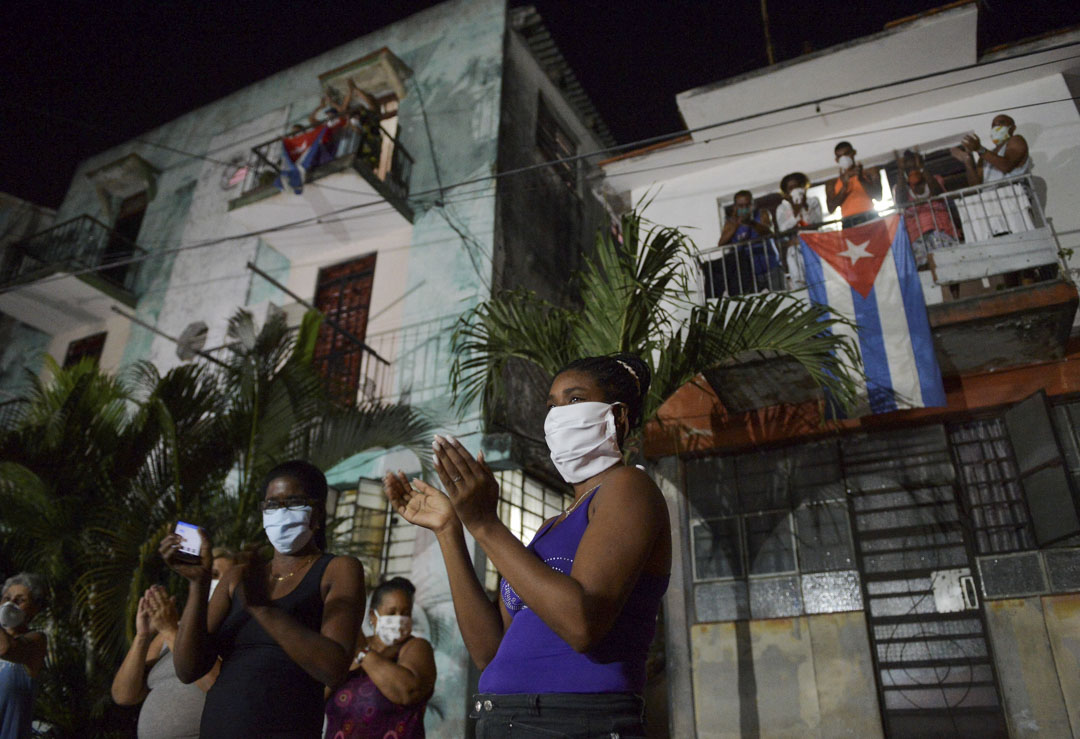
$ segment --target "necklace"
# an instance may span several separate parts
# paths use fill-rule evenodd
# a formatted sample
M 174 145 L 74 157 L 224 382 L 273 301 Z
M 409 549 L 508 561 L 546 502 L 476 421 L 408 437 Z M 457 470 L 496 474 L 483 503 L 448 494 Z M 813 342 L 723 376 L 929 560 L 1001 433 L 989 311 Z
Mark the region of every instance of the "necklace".
M 581 501 L 588 497 L 591 493 L 598 489 L 600 486 L 598 483 L 595 487 L 587 492 L 579 498 L 574 501 L 568 508 L 564 509 L 563 514 L 564 517 L 574 510 L 579 505 Z
M 292 577 L 302 568 L 311 562 L 318 555 L 312 554 L 307 557 L 303 560 L 291 571 L 285 575 L 280 575 L 272 574 L 271 579 L 275 582 L 279 583 Z

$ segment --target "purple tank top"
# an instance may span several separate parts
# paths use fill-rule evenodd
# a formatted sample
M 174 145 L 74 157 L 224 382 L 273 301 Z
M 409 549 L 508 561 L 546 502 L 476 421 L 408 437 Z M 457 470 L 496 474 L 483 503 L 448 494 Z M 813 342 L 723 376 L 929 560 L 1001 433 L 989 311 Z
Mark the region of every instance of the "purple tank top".
M 645 684 L 645 661 L 655 630 L 660 601 L 668 585 L 669 576 L 642 573 L 609 632 L 594 649 L 586 653 L 578 653 L 553 631 L 523 602 L 505 579 L 501 581 L 500 594 L 512 619 L 495 656 L 482 673 L 477 688 L 482 693 L 505 694 L 573 693 L 641 693 Z M 527 547 L 550 567 L 565 574 L 570 574 L 576 552 L 589 521 L 588 510 L 594 491 L 556 527 L 544 526 Z

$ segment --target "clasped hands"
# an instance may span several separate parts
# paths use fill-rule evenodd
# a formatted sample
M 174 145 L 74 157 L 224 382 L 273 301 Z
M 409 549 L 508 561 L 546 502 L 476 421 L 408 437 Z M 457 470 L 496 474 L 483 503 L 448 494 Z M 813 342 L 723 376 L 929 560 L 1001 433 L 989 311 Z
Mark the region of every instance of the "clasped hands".
M 456 438 L 436 436 L 433 444 L 435 469 L 444 488 L 445 493 L 417 478 L 408 480 L 402 472 L 388 473 L 384 479 L 384 490 L 395 509 L 406 521 L 430 529 L 439 535 L 459 522 L 475 533 L 498 521 L 499 486 L 481 451 L 475 459 Z
M 154 585 L 147 589 L 138 602 L 135 625 L 137 635 L 152 636 L 157 633 L 162 633 L 168 635 L 174 634 L 177 628 L 179 617 L 174 596 L 170 596 L 163 586 Z

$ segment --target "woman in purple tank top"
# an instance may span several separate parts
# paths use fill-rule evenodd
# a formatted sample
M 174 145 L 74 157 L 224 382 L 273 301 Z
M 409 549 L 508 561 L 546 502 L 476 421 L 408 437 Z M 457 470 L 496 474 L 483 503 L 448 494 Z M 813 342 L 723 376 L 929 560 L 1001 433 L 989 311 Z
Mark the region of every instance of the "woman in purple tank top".
M 537 735 L 575 737 L 645 737 L 641 694 L 645 680 L 645 660 L 670 572 L 671 540 L 666 504 L 659 490 L 643 471 L 623 464 L 622 446 L 630 432 L 639 426 L 651 376 L 648 365 L 636 356 L 623 354 L 575 360 L 555 376 L 547 401 L 545 435 L 555 467 L 574 490 L 574 502 L 562 514 L 546 522 L 527 547 L 497 518 L 499 487 L 481 452 L 475 459 L 456 438 L 435 437 L 435 467 L 446 494 L 418 479 L 409 481 L 400 473 L 386 476 L 385 492 L 401 516 L 436 533 L 446 564 L 459 627 L 472 659 L 483 672 L 471 707 L 480 739 L 495 739 L 535 730 Z M 488 599 L 473 567 L 463 534 L 466 527 L 503 576 L 496 604 Z

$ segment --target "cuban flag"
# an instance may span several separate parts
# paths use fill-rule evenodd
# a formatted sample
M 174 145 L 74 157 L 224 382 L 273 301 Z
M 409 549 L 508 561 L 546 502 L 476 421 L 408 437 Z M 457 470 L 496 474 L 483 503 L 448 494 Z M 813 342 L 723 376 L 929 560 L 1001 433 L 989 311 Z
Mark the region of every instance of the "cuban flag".
M 324 125 L 319 128 L 281 139 L 282 149 L 280 171 L 273 184 L 283 192 L 287 187 L 297 194 L 302 194 L 305 173 L 313 166 L 322 163 L 319 157 L 329 129 Z
M 834 324 L 831 330 L 839 334 L 847 333 L 858 342 L 866 374 L 865 397 L 871 413 L 883 413 L 899 409 L 947 405 L 941 375 L 935 352 L 922 289 L 908 235 L 901 216 L 897 214 L 838 231 L 800 233 L 801 249 L 806 269 L 806 279 L 811 301 L 828 308 L 831 314 L 851 320 L 857 328 Z

